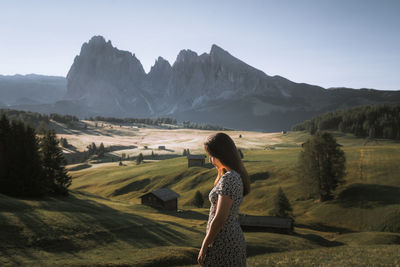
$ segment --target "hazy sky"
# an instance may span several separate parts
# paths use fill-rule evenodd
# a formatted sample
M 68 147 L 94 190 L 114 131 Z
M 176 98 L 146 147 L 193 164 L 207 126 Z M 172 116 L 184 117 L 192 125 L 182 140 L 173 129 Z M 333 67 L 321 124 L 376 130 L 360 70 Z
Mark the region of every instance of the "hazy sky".
M 211 45 L 215 43 L 236 57 L 270 75 L 280 75 L 296 82 L 303 82 L 328 87 L 374 88 L 400 91 L 400 0 L 319 0 L 233 1 L 193 1 L 188 0 L 138 1 L 95 0 L 37 1 L 0 0 L 0 74 L 6 75 L 34 73 L 48 75 L 66 76 L 75 56 L 80 52 L 81 45 L 95 35 L 102 35 L 119 49 L 131 51 L 142 63 L 147 73 L 158 56 L 162 56 L 173 64 L 180 49 L 190 49 L 198 53 L 209 52 Z

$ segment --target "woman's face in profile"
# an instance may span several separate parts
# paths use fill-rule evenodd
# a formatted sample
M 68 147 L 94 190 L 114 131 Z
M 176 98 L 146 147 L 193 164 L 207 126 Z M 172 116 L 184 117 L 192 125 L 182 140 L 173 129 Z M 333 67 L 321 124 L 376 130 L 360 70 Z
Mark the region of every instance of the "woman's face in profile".
M 220 160 L 219 162 L 218 158 L 212 157 L 214 156 L 209 155 L 209 162 L 211 163 L 218 169 L 221 165 Z
M 209 162 L 213 164 L 214 166 L 214 159 L 210 154 L 209 156 Z

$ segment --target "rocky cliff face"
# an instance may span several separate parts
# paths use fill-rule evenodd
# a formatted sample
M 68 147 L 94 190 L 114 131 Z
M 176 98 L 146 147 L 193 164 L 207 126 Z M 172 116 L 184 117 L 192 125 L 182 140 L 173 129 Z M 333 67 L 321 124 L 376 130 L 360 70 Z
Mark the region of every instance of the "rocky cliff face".
M 95 36 L 87 43 L 83 43 L 80 54 L 75 59 L 67 75 L 67 90 L 66 99 L 77 100 L 81 103 L 102 113 L 111 115 L 115 114 L 126 115 L 130 109 L 135 109 L 138 114 L 146 115 L 150 112 L 142 93 L 143 85 L 146 75 L 142 65 L 135 55 L 127 51 L 122 51 L 112 46 L 110 41 L 106 42 L 104 38 L 100 36 Z
M 255 130 L 274 130 L 287 129 L 293 124 L 325 111 L 357 105 L 400 101 L 399 91 L 395 96 L 388 97 L 377 91 L 377 96 L 373 97 L 361 90 L 342 91 L 345 89 L 327 90 L 321 87 L 302 83 L 295 83 L 279 76 L 270 76 L 238 59 L 216 45 L 212 46 L 210 52 L 199 55 L 192 50 L 182 50 L 172 65 L 160 56 L 147 75 L 139 61 L 131 52 L 119 50 L 100 36 L 95 36 L 88 43 L 84 43 L 80 53 L 75 59 L 67 76 L 67 90 L 66 99 L 77 102 L 102 116 L 129 116 L 140 117 L 171 116 L 181 120 L 214 123 L 227 127 Z

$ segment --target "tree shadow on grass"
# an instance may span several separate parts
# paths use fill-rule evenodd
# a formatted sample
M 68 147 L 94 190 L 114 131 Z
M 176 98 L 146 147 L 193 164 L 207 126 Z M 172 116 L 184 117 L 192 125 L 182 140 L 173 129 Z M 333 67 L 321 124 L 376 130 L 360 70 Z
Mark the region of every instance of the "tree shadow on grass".
M 246 244 L 246 256 L 249 257 L 260 255 L 267 253 L 282 252 L 282 249 L 280 249 L 276 247 L 268 246 L 264 246 L 256 245 Z
M 125 213 L 93 200 L 80 198 L 78 192 L 63 198 L 47 198 L 43 200 L 35 200 L 33 208 L 22 200 L 12 198 L 12 204 L 19 206 L 17 211 L 11 211 L 12 216 L 6 216 L 0 214 L 1 229 L 0 230 L 2 243 L 7 243 L 9 251 L 17 248 L 24 253 L 28 250 L 22 248 L 32 248 L 52 252 L 62 252 L 73 253 L 95 247 L 106 245 L 118 241 L 127 243 L 137 248 L 150 248 L 156 246 L 181 245 L 179 246 L 189 245 L 190 238 L 175 229 L 179 227 L 188 231 L 186 226 L 175 224 L 173 229 L 168 225 L 151 220 L 137 214 Z M 18 263 L 18 255 L 5 255 L 12 262 Z M 36 260 L 32 255 L 26 254 L 26 258 Z M 18 221 L 18 228 L 15 224 L 15 217 Z M 3 254 L 8 253 L 2 250 Z
M 354 233 L 355 231 L 345 228 L 329 226 L 319 223 L 315 223 L 307 225 L 305 224 L 300 224 L 296 223 L 295 225 L 296 227 L 305 228 L 313 230 L 326 232 L 343 233 Z
M 12 224 L 14 223 L 9 222 L 9 218 L 4 215 L 4 213 L 0 212 L 0 252 L 1 264 L 9 264 L 12 266 L 22 266 L 23 264 L 20 258 L 21 254 L 26 258 L 33 260 L 39 259 L 31 253 L 25 249 L 23 250 L 19 248 L 23 247 L 29 240 L 24 234 L 24 227 L 19 226 Z M 17 255 L 16 250 L 18 250 L 19 255 Z
M 149 184 L 150 184 L 151 180 L 149 178 L 145 178 L 145 179 L 135 181 L 128 184 L 114 191 L 111 195 L 112 196 L 116 196 L 123 195 L 129 193 L 133 191 L 138 191 L 142 189 Z
M 169 221 L 162 220 L 164 221 L 160 221 L 160 222 L 172 225 L 178 227 L 182 228 L 188 231 L 190 231 L 197 234 L 205 234 L 205 232 L 198 230 L 195 228 L 182 225 L 175 222 Z
M 250 179 L 251 183 L 252 183 L 258 180 L 265 180 L 269 178 L 270 176 L 269 172 L 258 172 L 260 173 L 255 173 L 251 175 L 250 174 Z
M 171 210 L 167 210 L 160 208 L 156 207 L 154 208 L 158 211 L 157 212 L 167 215 L 178 217 L 178 218 L 189 219 L 203 220 L 207 221 L 209 216 L 196 211 L 188 210 L 177 211 Z
M 332 202 L 338 203 L 342 207 L 346 208 L 357 207 L 367 209 L 373 208 L 378 206 L 395 205 L 400 204 L 400 187 L 390 186 L 386 185 L 372 184 L 352 184 L 339 193 L 338 197 Z
M 344 245 L 344 243 L 336 241 L 331 241 L 324 238 L 316 234 L 303 234 L 295 232 L 294 231 L 293 235 L 307 240 L 324 247 L 332 247 Z

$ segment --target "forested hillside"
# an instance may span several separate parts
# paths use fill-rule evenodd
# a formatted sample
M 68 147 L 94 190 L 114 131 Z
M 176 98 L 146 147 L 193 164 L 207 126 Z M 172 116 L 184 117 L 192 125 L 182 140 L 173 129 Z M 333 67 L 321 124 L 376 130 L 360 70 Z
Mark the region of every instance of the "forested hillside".
M 351 133 L 359 137 L 381 138 L 392 139 L 400 139 L 400 106 L 396 105 L 376 105 L 372 106 L 361 106 L 345 110 L 325 113 L 312 119 L 296 125 L 292 127 L 292 131 L 300 131 L 304 130 L 309 132 L 312 134 L 319 130 L 338 130 L 345 133 Z

